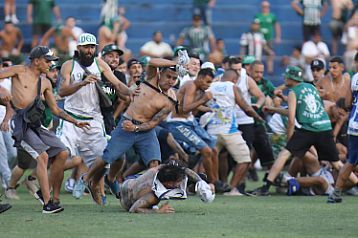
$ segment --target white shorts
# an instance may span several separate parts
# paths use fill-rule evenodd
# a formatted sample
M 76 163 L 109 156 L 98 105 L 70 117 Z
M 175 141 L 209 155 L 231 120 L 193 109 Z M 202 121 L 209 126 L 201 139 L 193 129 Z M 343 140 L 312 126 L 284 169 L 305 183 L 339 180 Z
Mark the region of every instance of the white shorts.
M 70 156 L 80 156 L 89 168 L 97 158 L 102 156 L 104 150 L 107 145 L 107 141 L 105 135 L 105 131 L 103 121 L 94 119 L 89 121 L 91 129 L 82 129 L 77 127 L 71 123 L 63 120 L 60 120 L 59 126 L 56 133 L 57 135 L 69 150 L 70 152 Z
M 241 132 L 235 132 L 237 133 L 227 134 L 220 134 L 216 135 L 217 137 L 217 143 L 216 145 L 219 153 L 223 148 L 226 148 L 235 161 L 239 164 L 242 163 L 249 163 L 251 162 L 250 151 L 245 141 L 242 137 Z

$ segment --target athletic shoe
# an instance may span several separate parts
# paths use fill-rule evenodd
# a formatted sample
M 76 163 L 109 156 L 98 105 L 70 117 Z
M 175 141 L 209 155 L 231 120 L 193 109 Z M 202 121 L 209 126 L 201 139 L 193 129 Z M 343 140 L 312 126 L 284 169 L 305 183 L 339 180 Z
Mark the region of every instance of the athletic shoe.
M 31 176 L 27 176 L 22 183 L 27 189 L 28 190 L 30 194 L 34 196 L 34 194 L 39 190 L 39 186 L 38 188 L 36 181 L 36 178 L 35 178 Z
M 252 191 L 248 191 L 246 194 L 249 196 L 269 196 L 270 194 L 269 195 L 269 190 L 267 190 L 263 185 L 262 187 L 256 188 L 256 189 Z
M 110 182 L 107 175 L 105 175 L 104 180 L 105 184 L 109 187 L 111 193 L 116 196 L 117 199 L 121 198 L 119 197 L 120 189 L 118 181 L 116 179 L 114 182 Z
M 43 206 L 43 210 L 42 213 L 46 214 L 57 213 L 62 212 L 64 209 L 58 204 L 60 203 L 54 203 L 51 198 L 51 200 L 47 203 L 47 204 Z
M 81 176 L 77 182 L 75 183 L 72 194 L 76 199 L 78 199 L 82 198 L 85 190 L 85 188 L 86 190 L 85 183 L 82 176 Z
M 44 201 L 42 193 L 40 189 L 34 193 L 33 196 L 43 205 L 44 205 Z
M 237 188 L 232 188 L 230 192 L 227 192 L 223 193 L 223 195 L 228 196 L 242 196 L 245 194 L 240 193 Z
M 16 15 L 14 13 L 11 17 L 11 22 L 14 24 L 18 24 L 19 22 L 19 21 Z
M 237 189 L 240 193 L 245 194 L 246 185 L 245 182 L 240 184 L 237 186 Z
M 103 206 L 107 205 L 107 197 L 105 195 L 101 195 L 102 204 Z
M 350 189 L 346 191 L 345 190 L 345 194 L 353 196 L 358 196 L 358 187 L 356 186 L 355 186 Z
M 291 196 L 298 192 L 300 188 L 300 184 L 298 183 L 297 179 L 293 178 L 287 181 L 288 186 L 287 191 L 287 195 L 290 196 Z
M 247 178 L 250 180 L 257 182 L 259 180 L 257 172 L 255 168 L 249 168 Z
M 335 190 L 332 194 L 328 196 L 327 204 L 328 203 L 340 203 L 342 202 L 342 198 L 341 193 L 340 191 Z
M 5 197 L 9 199 L 15 200 L 19 200 L 20 199 L 17 194 L 16 189 L 13 188 L 9 188 L 5 190 Z
M 65 183 L 65 190 L 70 193 L 72 193 L 74 188 L 75 182 L 76 181 L 72 178 L 68 178 Z
M 8 210 L 12 207 L 10 204 L 0 204 L 0 213 L 2 213 Z
M 100 191 L 98 187 L 93 187 L 91 182 L 87 183 L 85 183 L 86 188 L 90 194 L 92 198 L 92 199 L 96 204 L 101 205 L 102 205 L 102 200 Z
M 231 191 L 231 187 L 226 183 L 223 182 L 219 180 L 214 183 L 215 188 L 215 192 L 218 193 L 223 193 Z

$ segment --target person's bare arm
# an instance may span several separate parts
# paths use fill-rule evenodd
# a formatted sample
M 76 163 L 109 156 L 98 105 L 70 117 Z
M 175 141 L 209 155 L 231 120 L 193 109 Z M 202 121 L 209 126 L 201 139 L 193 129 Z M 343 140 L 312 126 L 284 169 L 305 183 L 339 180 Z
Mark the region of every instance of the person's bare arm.
M 159 202 L 158 198 L 151 192 L 138 199 L 134 204 L 133 204 L 129 210 L 130 213 L 174 213 L 175 211 L 168 203 L 164 203 L 159 209 L 152 209 L 152 206 L 157 205 Z
M 302 16 L 303 16 L 304 13 L 303 12 L 302 8 L 298 5 L 298 1 L 294 0 L 291 2 L 291 6 L 295 12 Z
M 288 116 L 289 112 L 288 114 L 288 110 L 287 108 L 283 108 L 268 106 L 264 106 L 263 110 L 265 111 L 263 112 L 276 113 L 277 113 L 281 115 Z
M 121 16 L 123 21 L 123 23 L 121 27 L 122 29 L 120 30 L 124 31 L 128 29 L 130 25 L 131 24 L 129 20 L 123 16 Z
M 52 37 L 55 32 L 55 27 L 51 27 L 48 31 L 46 31 L 42 38 L 40 45 L 48 46 L 49 42 L 49 39 Z
M 188 84 L 192 84 L 192 82 L 185 83 L 182 89 L 185 90 L 184 97 L 182 103 L 182 109 L 181 113 L 189 113 L 194 110 L 198 108 L 200 106 L 204 104 L 208 101 L 213 98 L 213 96 L 211 92 L 209 91 L 204 92 L 202 96 L 199 99 L 195 100 L 196 92 L 195 87 L 190 87 L 192 86 Z
M 53 8 L 53 12 L 55 16 L 55 17 L 58 22 L 61 21 L 61 17 L 60 8 L 58 6 L 54 6 Z
M 115 110 L 113 114 L 114 120 L 116 120 L 119 116 L 126 108 L 128 106 L 126 102 L 122 100 L 119 100 L 118 105 Z
M 9 91 L 8 90 L 4 88 L 0 85 L 0 105 L 6 106 L 7 104 L 8 103 L 9 103 L 11 99 L 11 95 Z
M 122 128 L 126 131 L 147 131 L 154 128 L 155 127 L 168 116 L 170 112 L 174 109 L 174 105 L 170 102 L 168 102 L 168 104 L 164 107 L 157 113 L 154 115 L 150 121 L 146 122 L 136 126 L 131 121 L 127 120 L 125 120 L 122 124 Z
M 25 71 L 25 66 L 21 65 L 16 65 L 14 66 L 9 67 L 1 69 L 0 72 L 0 79 L 8 78 L 12 78 L 13 77 L 19 73 L 21 73 Z
M 9 122 L 14 114 L 14 111 L 9 101 L 5 104 L 6 108 L 6 112 L 3 120 L 0 126 L 0 130 L 5 131 L 9 131 Z
M 296 105 L 296 97 L 294 93 L 294 92 L 290 91 L 288 97 L 288 119 L 287 136 L 287 140 L 289 140 L 292 136 L 294 132 L 295 121 Z
M 216 41 L 214 36 L 213 35 L 209 37 L 210 48 L 211 52 L 217 51 L 216 50 Z
M 324 16 L 328 9 L 328 7 L 329 7 L 327 2 L 324 2 L 324 3 L 321 10 L 320 15 L 322 18 Z
M 33 20 L 32 16 L 33 10 L 33 6 L 30 2 L 27 6 L 27 22 L 30 24 L 32 24 Z
M 276 22 L 275 25 L 275 36 L 276 34 L 275 39 L 276 43 L 280 43 L 281 41 L 281 27 L 279 22 Z
M 185 37 L 181 36 L 180 36 L 177 41 L 176 44 L 178 46 L 182 45 L 184 43 L 185 39 Z
M 159 58 L 151 58 L 148 64 L 148 68 L 147 77 L 148 79 L 152 79 L 152 78 L 156 77 L 158 70 L 159 67 L 169 67 L 177 65 L 175 61 Z
M 248 105 L 244 99 L 243 99 L 241 90 L 236 85 L 233 87 L 234 89 L 235 100 L 237 104 L 247 115 L 252 117 L 259 121 L 263 121 L 263 120 L 249 104 Z
M 197 173 L 192 170 L 188 168 L 185 168 L 185 174 L 187 175 L 188 179 L 196 183 L 197 182 L 201 181 L 202 179 Z
M 188 163 L 189 158 L 188 156 L 180 145 L 175 139 L 171 133 L 168 133 L 167 140 L 167 142 L 170 147 L 174 152 L 178 153 L 180 159 L 186 163 Z
M 45 85 L 44 95 L 46 102 L 52 113 L 62 119 L 72 123 L 76 126 L 81 128 L 84 127 L 89 128 L 89 123 L 87 122 L 80 122 L 76 121 L 73 117 L 70 116 L 64 111 L 57 106 L 57 103 L 54 95 L 52 90 L 52 86 L 48 79 L 46 79 L 42 81 Z
M 18 29 L 17 37 L 18 43 L 17 41 L 17 46 L 16 48 L 19 54 L 20 54 L 21 51 L 23 47 L 24 43 L 24 39 L 20 29 Z
M 265 101 L 265 96 L 261 90 L 259 88 L 254 80 L 250 77 L 248 77 L 248 83 L 249 91 L 251 95 L 257 98 L 256 106 L 257 108 L 261 108 L 264 105 Z
M 336 139 L 342 127 L 348 119 L 349 118 L 349 114 L 347 113 L 345 113 L 345 115 L 340 116 L 336 122 L 333 129 L 333 136 L 336 141 Z

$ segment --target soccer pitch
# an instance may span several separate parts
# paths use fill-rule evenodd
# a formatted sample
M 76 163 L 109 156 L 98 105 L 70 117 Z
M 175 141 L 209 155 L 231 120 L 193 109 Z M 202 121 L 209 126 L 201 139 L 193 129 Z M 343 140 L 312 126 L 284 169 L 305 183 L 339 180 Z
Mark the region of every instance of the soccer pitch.
M 358 202 L 356 197 L 345 196 L 343 204 L 326 204 L 326 196 L 308 197 L 299 196 L 291 197 L 274 195 L 269 197 L 226 197 L 219 194 L 212 204 L 203 204 L 197 196 L 193 196 L 184 201 L 169 201 L 176 210 L 175 214 L 166 215 L 162 214 L 129 214 L 121 208 L 118 201 L 112 196 L 108 196 L 108 203 L 106 207 L 95 206 L 89 196 L 76 200 L 69 194 L 62 194 L 61 203 L 65 209 L 63 213 L 46 215 L 41 213 L 42 206 L 22 188 L 18 192 L 21 200 L 11 201 L 12 209 L 0 215 L 0 237 L 5 238 L 32 237 L 36 238 L 49 237 L 54 238 L 61 237 L 133 237 L 137 238 L 148 237 L 158 238 L 163 237 L 183 238 L 188 237 L 249 237 L 255 238 L 262 237 L 268 238 L 273 237 L 357 237 L 358 232 L 357 219 Z

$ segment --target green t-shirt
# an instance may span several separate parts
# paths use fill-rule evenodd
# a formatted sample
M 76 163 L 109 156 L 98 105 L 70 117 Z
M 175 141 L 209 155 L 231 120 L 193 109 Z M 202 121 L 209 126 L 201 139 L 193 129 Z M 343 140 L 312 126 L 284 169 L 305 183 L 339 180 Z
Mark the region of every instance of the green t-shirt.
M 258 20 L 260 24 L 260 30 L 264 36 L 265 40 L 268 41 L 273 40 L 274 36 L 274 26 L 277 20 L 276 21 L 276 17 L 274 14 L 270 13 L 267 15 L 265 15 L 261 13 L 260 13 L 255 16 L 255 20 Z
M 47 128 L 48 128 L 51 123 L 53 119 L 53 115 L 50 108 L 49 107 L 46 102 L 47 101 L 43 101 L 43 102 L 45 106 L 45 108 L 42 119 L 42 125 Z
M 47 24 L 51 25 L 52 21 L 52 10 L 55 6 L 55 4 L 54 0 L 29 0 L 29 4 L 32 4 L 33 6 L 33 23 L 36 24 Z
M 332 129 L 331 123 L 327 113 L 325 112 L 323 103 L 316 88 L 311 84 L 305 83 L 301 83 L 290 89 L 295 93 L 296 97 L 296 118 L 297 122 L 301 125 L 301 128 L 309 131 L 316 132 L 327 131 Z

